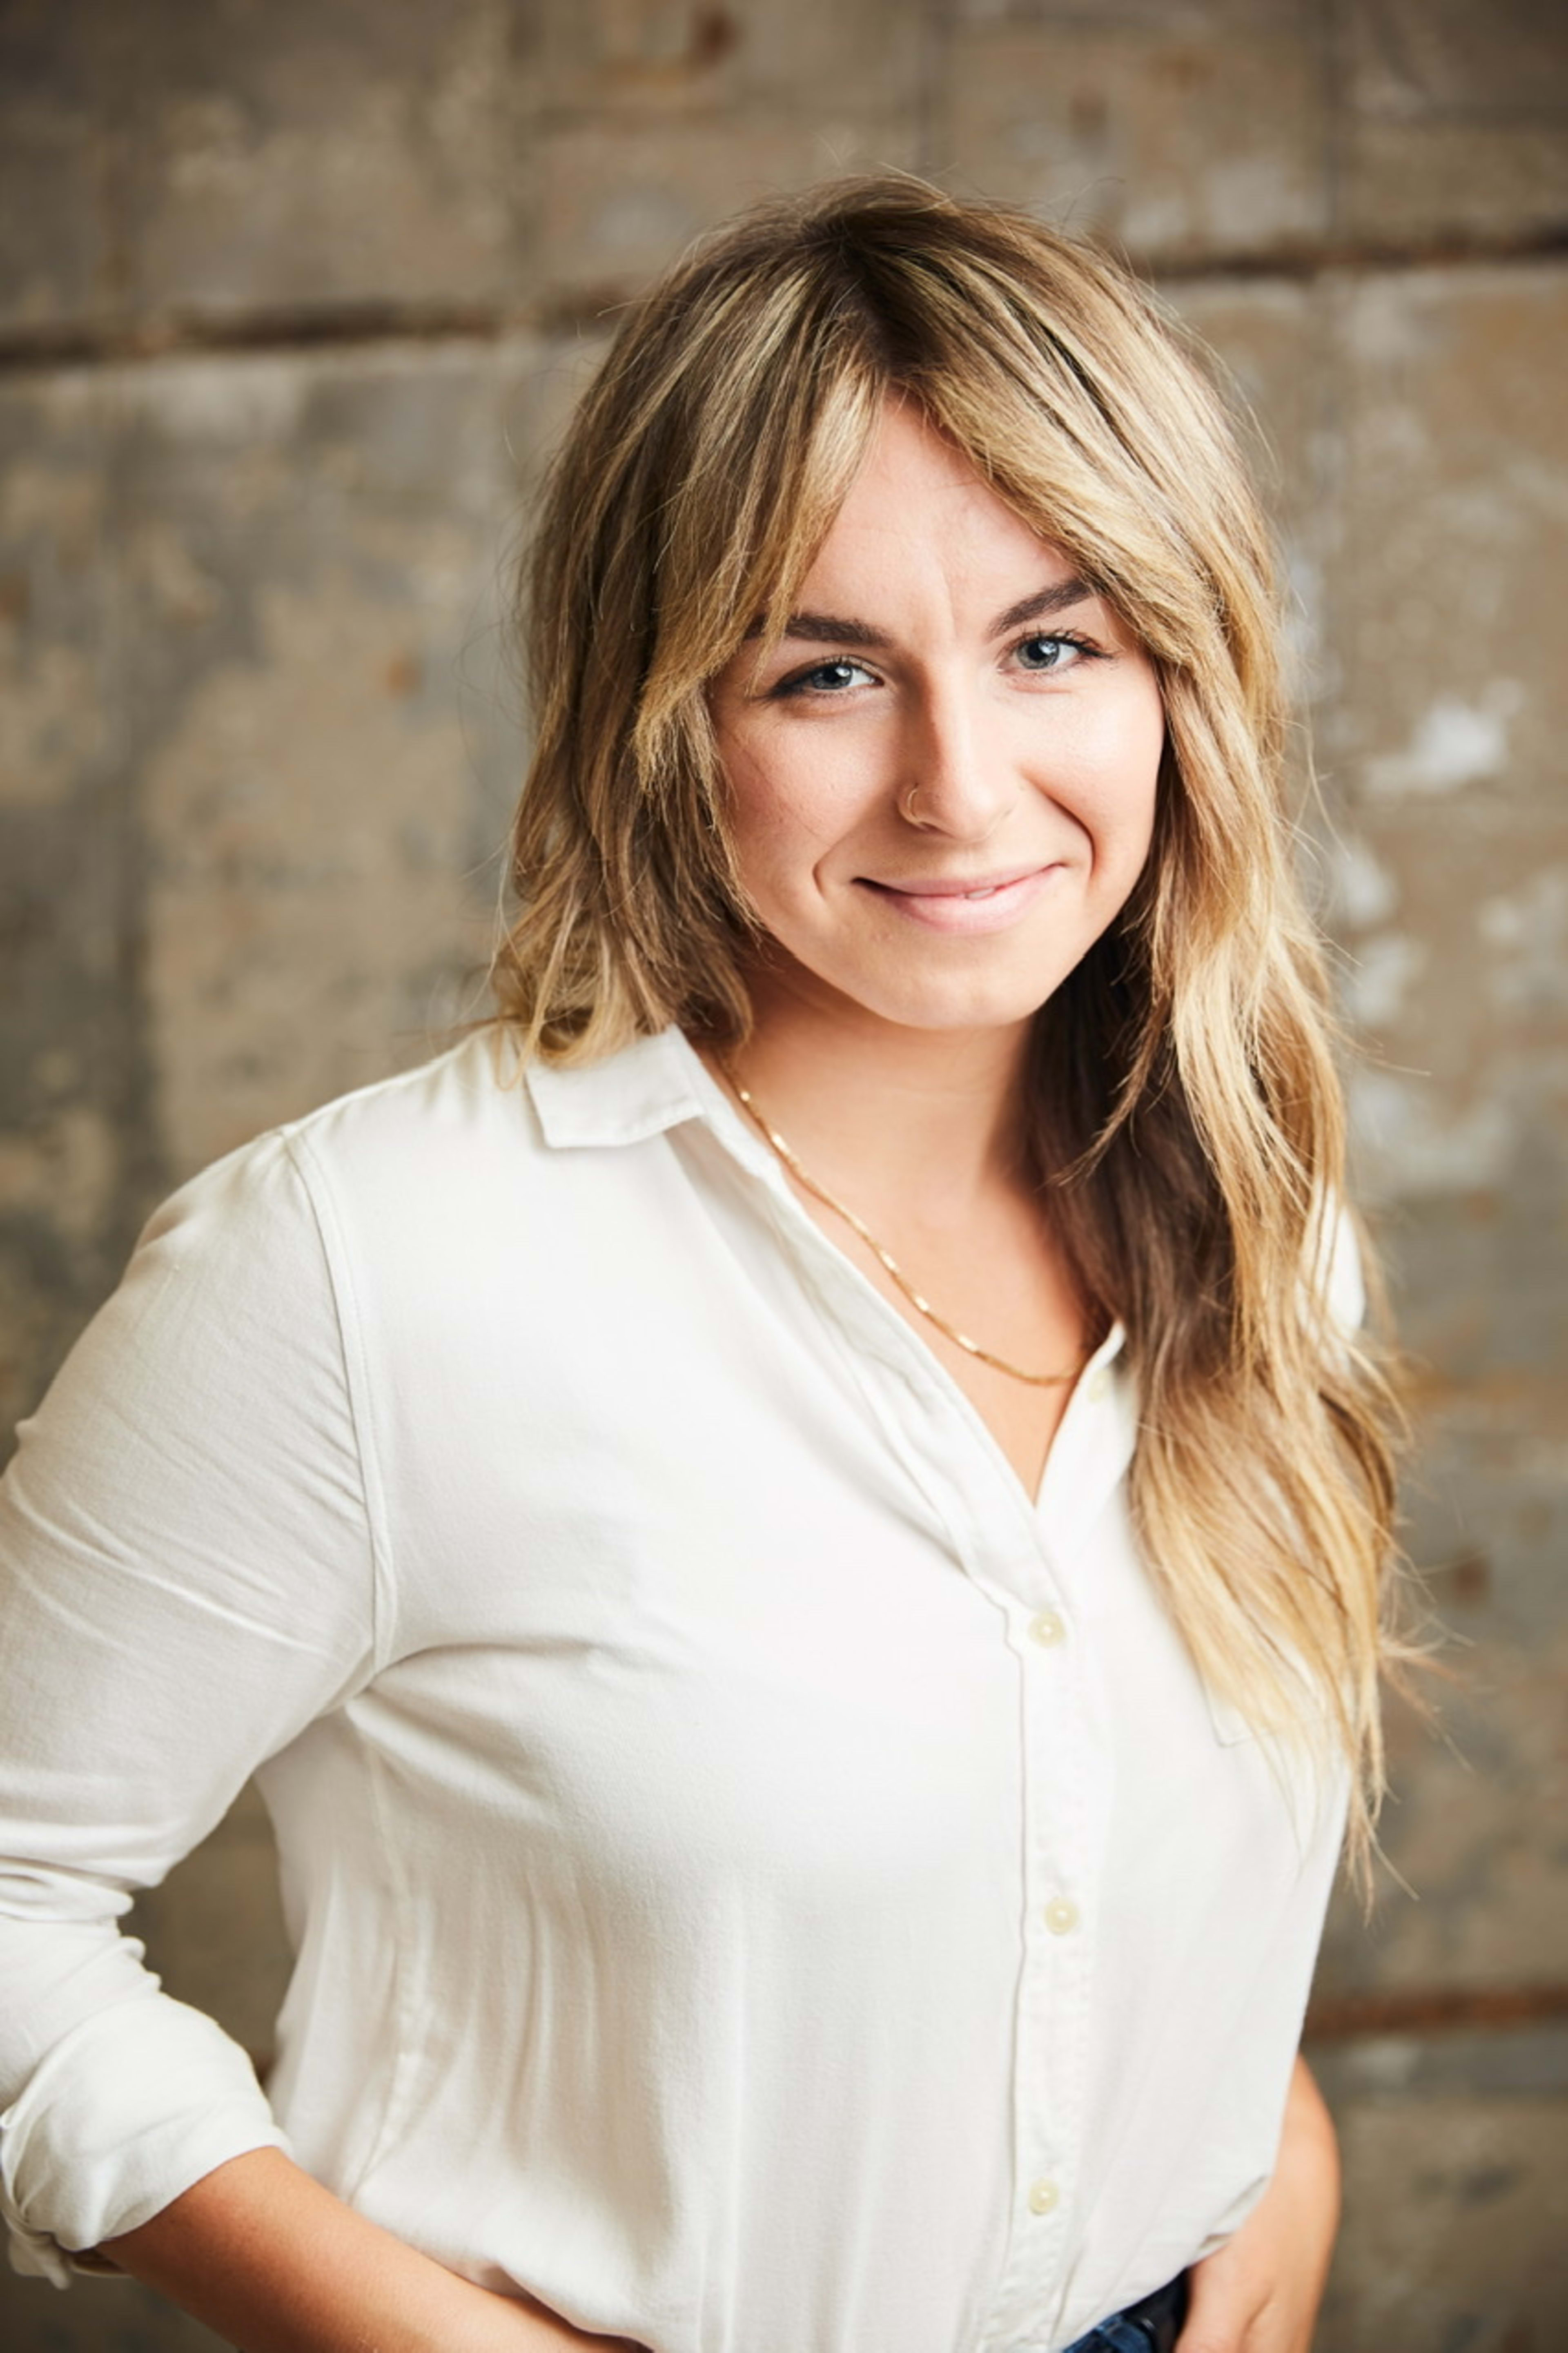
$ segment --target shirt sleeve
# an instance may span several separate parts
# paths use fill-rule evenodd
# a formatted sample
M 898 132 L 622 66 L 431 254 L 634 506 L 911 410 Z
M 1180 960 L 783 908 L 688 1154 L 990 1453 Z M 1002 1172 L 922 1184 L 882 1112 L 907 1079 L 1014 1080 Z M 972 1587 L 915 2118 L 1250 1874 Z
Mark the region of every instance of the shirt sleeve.
M 217 1822 L 253 1767 L 360 1687 L 374 1668 L 373 1552 L 340 1314 L 322 1234 L 286 1136 L 277 1134 L 232 1155 L 178 1193 L 149 1223 L 121 1286 L 79 1342 L 21 1441 L 0 1491 L 0 1647 L 7 1683 L 0 1759 L 0 2189 L 16 2267 L 66 2282 L 65 2255 L 140 2225 L 219 2163 L 258 2147 L 284 2145 L 247 2056 L 210 2019 L 167 1997 L 118 1924 L 137 1889 L 153 1885 Z

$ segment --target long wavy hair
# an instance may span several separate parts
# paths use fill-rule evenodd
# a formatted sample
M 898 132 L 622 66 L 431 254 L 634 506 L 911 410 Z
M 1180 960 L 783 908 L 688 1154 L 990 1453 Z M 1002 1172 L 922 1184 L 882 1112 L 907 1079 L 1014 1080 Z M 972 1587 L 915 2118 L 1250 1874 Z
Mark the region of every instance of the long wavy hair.
M 1353 1843 L 1364 1853 L 1383 1781 L 1378 1671 L 1397 1648 L 1388 1626 L 1395 1409 L 1376 1360 L 1331 1314 L 1328 1274 L 1342 1199 L 1343 1116 L 1319 945 L 1294 882 L 1282 776 L 1284 733 L 1273 549 L 1219 397 L 1181 330 L 1120 266 L 1025 215 L 896 176 L 844 183 L 757 209 L 707 237 L 628 311 L 553 464 L 523 588 L 535 747 L 515 824 L 512 874 L 520 909 L 493 970 L 500 1015 L 541 1058 L 583 1063 L 671 1023 L 730 1049 L 746 1039 L 759 930 L 735 867 L 705 690 L 755 626 L 779 633 L 890 395 L 915 403 L 1005 502 L 1112 605 L 1156 666 L 1167 723 L 1152 851 L 1131 901 L 1036 1019 L 1026 1114 L 1041 1193 L 1090 1313 L 1123 1321 L 1142 1404 L 1131 1499 L 1145 1558 L 1205 1681 L 1262 1731 L 1325 1738 L 1354 1768 Z

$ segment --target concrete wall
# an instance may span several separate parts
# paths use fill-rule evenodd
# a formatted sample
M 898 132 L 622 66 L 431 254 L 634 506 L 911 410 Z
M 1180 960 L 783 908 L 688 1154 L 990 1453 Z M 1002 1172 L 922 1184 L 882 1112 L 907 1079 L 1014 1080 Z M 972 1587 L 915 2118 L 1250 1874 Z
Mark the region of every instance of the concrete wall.
M 0 1419 L 23 1410 L 115 1274 L 144 1211 L 179 1176 L 261 1126 L 406 1060 L 468 1003 L 486 945 L 519 739 L 497 587 L 533 469 L 614 305 L 699 227 L 757 195 L 862 164 L 907 164 L 1106 230 L 1154 274 L 1231 364 L 1274 453 L 1268 475 L 1299 598 L 1298 679 L 1327 786 L 1314 858 L 1351 1020 L 1372 1050 L 1354 1096 L 1361 1162 L 1424 1388 L 1409 1542 L 1460 1645 L 1442 1741 L 1396 1715 L 1389 1878 L 1371 1929 L 1343 1903 L 1323 1955 L 1313 2045 L 1344 2132 L 1350 2206 L 1320 2353 L 1550 2353 L 1568 2342 L 1568 1757 L 1562 1569 L 1568 1523 L 1568 667 L 1560 655 L 1568 492 L 1568 23 L 1555 0 L 3 0 L 0 26 Z M 263 2049 L 283 1966 L 261 1820 L 248 1802 L 140 1914 L 167 1980 Z M 183 2352 L 213 2341 L 130 2286 L 0 2287 L 0 2333 L 22 2353 Z

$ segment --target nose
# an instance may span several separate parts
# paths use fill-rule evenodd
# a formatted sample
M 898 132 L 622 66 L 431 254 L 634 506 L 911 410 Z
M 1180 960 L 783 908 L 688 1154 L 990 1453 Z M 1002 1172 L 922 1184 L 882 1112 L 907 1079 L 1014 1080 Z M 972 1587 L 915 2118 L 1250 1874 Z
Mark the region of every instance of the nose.
M 921 831 L 939 833 L 956 841 L 982 843 L 993 835 L 1017 801 L 1022 785 L 1008 758 L 1002 731 L 992 723 L 975 697 L 955 683 L 931 682 L 910 704 L 902 741 L 898 807 L 904 820 Z

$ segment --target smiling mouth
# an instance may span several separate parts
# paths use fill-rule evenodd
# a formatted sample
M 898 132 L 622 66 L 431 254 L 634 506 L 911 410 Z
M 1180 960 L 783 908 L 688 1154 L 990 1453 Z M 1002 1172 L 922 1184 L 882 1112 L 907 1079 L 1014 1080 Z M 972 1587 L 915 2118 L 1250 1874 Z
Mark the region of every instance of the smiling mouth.
M 865 876 L 858 879 L 868 887 L 883 893 L 907 899 L 984 901 L 1052 870 L 1049 862 L 971 881 L 959 878 L 893 882 Z
M 858 880 L 902 918 L 931 932 L 976 936 L 1006 927 L 1024 915 L 1063 868 L 1059 860 L 991 876 L 926 879 L 898 883 L 865 877 Z

